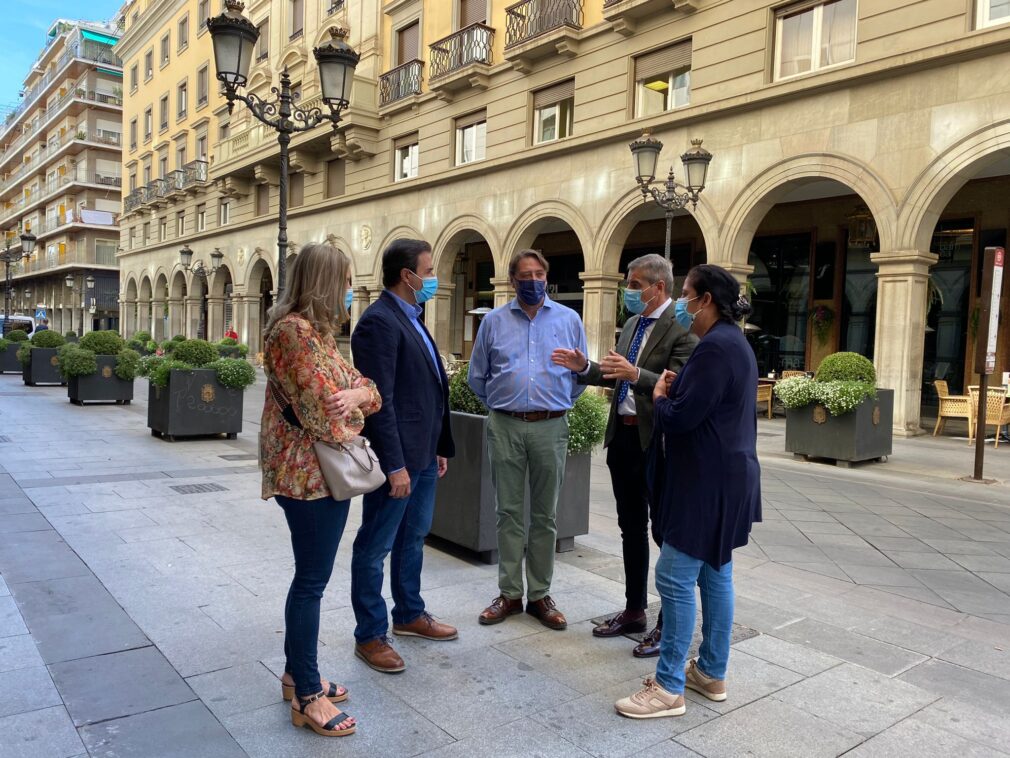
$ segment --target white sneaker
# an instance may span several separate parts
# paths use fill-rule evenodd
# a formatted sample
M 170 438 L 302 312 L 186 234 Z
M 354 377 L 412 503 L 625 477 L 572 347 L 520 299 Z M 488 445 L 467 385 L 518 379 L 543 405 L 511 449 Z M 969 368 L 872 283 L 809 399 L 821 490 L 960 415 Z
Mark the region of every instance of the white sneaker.
M 619 715 L 631 718 L 641 719 L 683 715 L 686 710 L 685 700 L 682 694 L 672 694 L 660 686 L 651 677 L 644 680 L 643 689 L 628 697 L 618 700 L 615 704 L 615 709 Z

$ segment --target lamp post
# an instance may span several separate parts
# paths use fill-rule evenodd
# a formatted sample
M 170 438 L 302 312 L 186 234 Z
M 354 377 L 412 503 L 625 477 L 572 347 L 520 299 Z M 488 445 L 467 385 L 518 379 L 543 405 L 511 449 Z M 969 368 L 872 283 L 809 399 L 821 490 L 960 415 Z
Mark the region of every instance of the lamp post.
M 658 161 L 663 144 L 645 131 L 640 138 L 629 145 L 633 158 L 636 178 L 643 195 L 643 200 L 647 202 L 650 198 L 665 211 L 666 227 L 665 256 L 668 262 L 671 258 L 672 221 L 676 210 L 683 209 L 689 204 L 696 209 L 700 194 L 705 187 L 709 165 L 713 158 L 712 154 L 702 147 L 702 139 L 692 140 L 692 147 L 681 156 L 687 179 L 686 186 L 676 182 L 672 166 L 661 190 L 652 186 L 656 178 Z
M 12 252 L 12 236 L 5 233 L 4 249 L 0 254 L 0 258 L 5 266 L 4 317 L 3 329 L 7 330 L 9 325 L 10 309 L 13 293 L 10 270 L 12 265 L 20 261 L 22 257 L 27 258 L 34 252 L 36 237 L 29 230 L 20 235 L 21 248 Z
M 321 108 L 302 109 L 295 105 L 289 76 L 286 69 L 280 74 L 280 86 L 270 88 L 276 97 L 267 101 L 254 94 L 242 94 L 238 91 L 247 83 L 249 69 L 259 30 L 241 14 L 244 4 L 238 0 L 225 0 L 226 10 L 221 15 L 207 20 L 207 26 L 212 38 L 218 80 L 224 85 L 230 114 L 236 100 L 244 102 L 256 119 L 277 131 L 280 150 L 279 180 L 280 184 L 277 280 L 278 296 L 284 290 L 287 247 L 288 148 L 292 134 L 313 129 L 325 121 L 330 121 L 336 132 L 343 111 L 349 106 L 354 72 L 360 57 L 344 40 L 348 31 L 335 27 L 330 28 L 331 41 L 313 50 L 319 69 L 322 98 L 330 113 L 324 113 Z
M 224 255 L 217 247 L 210 255 L 211 261 L 211 267 L 209 272 L 201 259 L 193 263 L 193 252 L 186 244 L 180 251 L 180 262 L 183 268 L 204 281 L 203 294 L 200 304 L 200 320 L 206 326 L 207 316 L 207 301 L 209 294 L 209 275 L 215 273 L 221 265 Z
M 86 292 L 93 292 L 95 285 L 95 279 L 93 275 L 88 275 L 81 286 L 75 286 L 76 282 L 75 278 L 72 274 L 68 273 L 65 278 L 65 283 L 70 292 L 79 297 L 81 311 L 80 330 L 80 336 L 83 336 L 85 320 L 84 314 L 85 304 L 84 296 Z M 73 327 L 72 308 L 71 310 L 71 330 Z

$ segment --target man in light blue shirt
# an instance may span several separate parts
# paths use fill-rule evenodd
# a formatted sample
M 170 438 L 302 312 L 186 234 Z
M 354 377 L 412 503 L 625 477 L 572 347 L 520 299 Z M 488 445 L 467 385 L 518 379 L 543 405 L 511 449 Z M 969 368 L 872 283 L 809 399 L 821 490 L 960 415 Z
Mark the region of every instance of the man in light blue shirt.
M 567 414 L 585 387 L 578 384 L 574 372 L 551 361 L 552 352 L 558 345 L 586 352 L 586 335 L 579 314 L 546 296 L 548 263 L 539 251 L 521 250 L 514 255 L 509 266 L 509 279 L 516 292 L 516 299 L 487 313 L 479 329 L 470 360 L 468 383 L 490 412 L 487 425 L 488 450 L 497 500 L 497 530 L 500 594 L 479 617 L 480 624 L 495 624 L 523 610 L 523 558 L 526 554 L 526 611 L 551 629 L 563 630 L 568 623 L 549 596 L 554 564 L 557 501 L 564 475 L 568 440 Z M 525 529 L 524 506 L 527 472 L 530 484 L 530 523 L 528 536 Z

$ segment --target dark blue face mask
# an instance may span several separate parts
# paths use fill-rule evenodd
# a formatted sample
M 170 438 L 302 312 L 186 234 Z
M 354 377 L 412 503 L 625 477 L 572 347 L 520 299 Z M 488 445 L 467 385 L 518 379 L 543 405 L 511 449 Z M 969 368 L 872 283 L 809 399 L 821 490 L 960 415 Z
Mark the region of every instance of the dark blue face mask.
M 515 286 L 518 298 L 523 303 L 529 306 L 538 305 L 545 298 L 547 282 L 543 280 L 531 279 L 533 280 L 515 280 Z

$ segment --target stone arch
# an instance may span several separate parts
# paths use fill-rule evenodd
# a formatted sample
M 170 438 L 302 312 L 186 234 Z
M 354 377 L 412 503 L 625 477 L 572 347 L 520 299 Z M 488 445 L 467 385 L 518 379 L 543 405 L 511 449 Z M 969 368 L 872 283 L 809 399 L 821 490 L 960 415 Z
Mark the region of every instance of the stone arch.
M 745 187 L 731 204 L 724 218 L 718 256 L 710 256 L 711 262 L 725 262 L 740 267 L 747 266 L 751 241 L 755 232 L 770 209 L 800 183 L 826 179 L 834 180 L 853 190 L 866 204 L 874 218 L 880 239 L 880 250 L 893 250 L 897 223 L 896 203 L 886 184 L 866 165 L 850 157 L 837 154 L 813 153 L 795 156 L 773 164 L 745 183 Z
M 552 219 L 560 220 L 572 229 L 579 241 L 585 262 L 592 247 L 593 237 L 588 223 L 580 211 L 569 202 L 558 200 L 550 200 L 537 203 L 527 209 L 515 219 L 506 235 L 504 244 L 500 250 L 500 256 L 495 263 L 496 270 L 504 272 L 508 266 L 508 261 L 513 253 L 532 245 L 545 223 Z
M 456 256 L 456 251 L 450 247 L 461 235 L 471 232 L 481 236 L 491 249 L 493 259 L 497 262 L 500 256 L 500 244 L 496 232 L 486 220 L 474 215 L 464 214 L 454 219 L 445 226 L 433 246 L 433 259 L 436 273 L 441 280 L 447 280 L 451 273 Z
M 245 288 L 246 293 L 258 294 L 261 292 L 264 276 L 268 276 L 271 282 L 275 281 L 275 275 L 269 263 L 263 257 L 259 257 L 253 259 L 245 279 L 246 283 Z
M 212 278 L 210 282 L 210 295 L 213 297 L 225 297 L 225 288 L 228 283 L 234 284 L 234 278 L 232 274 L 231 269 L 227 263 L 222 263 L 217 270 L 212 274 Z
M 146 301 L 150 301 L 152 299 L 153 289 L 152 281 L 149 275 L 145 273 L 141 278 L 139 290 L 139 299 Z
M 294 69 L 300 65 L 306 64 L 307 56 L 300 45 L 296 45 L 291 47 L 283 54 L 278 67 L 279 71 Z
M 247 88 L 250 91 L 264 84 L 269 82 L 268 74 L 263 69 L 256 71 L 250 76 Z
M 901 201 L 896 244 L 902 249 L 928 251 L 934 228 L 945 208 L 962 187 L 989 164 L 995 162 L 1010 152 L 1010 118 L 989 125 L 959 140 L 942 152 L 916 177 Z
M 185 273 L 181 269 L 175 271 L 171 279 L 169 295 L 170 299 L 180 299 L 185 297 L 188 291 Z
M 424 239 L 423 235 L 413 227 L 405 225 L 401 225 L 394 228 L 386 234 L 379 246 L 375 247 L 368 252 L 375 256 L 372 265 L 371 275 L 377 286 L 381 286 L 382 276 L 382 253 L 390 243 L 398 239 Z
M 633 229 L 643 218 L 652 201 L 643 202 L 641 191 L 634 188 L 626 193 L 611 206 L 599 227 L 596 236 L 597 246 L 593 249 L 591 258 L 587 257 L 587 269 L 609 272 L 617 272 L 625 242 Z M 719 224 L 718 217 L 704 193 L 696 209 L 685 209 L 686 213 L 694 218 L 701 230 L 710 257 L 716 253 L 719 239 Z
M 125 286 L 123 293 L 124 300 L 131 301 L 135 301 L 138 299 L 139 289 L 136 278 L 132 275 L 130 275 L 125 282 Z

